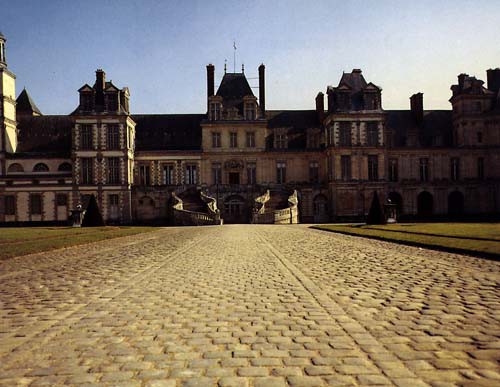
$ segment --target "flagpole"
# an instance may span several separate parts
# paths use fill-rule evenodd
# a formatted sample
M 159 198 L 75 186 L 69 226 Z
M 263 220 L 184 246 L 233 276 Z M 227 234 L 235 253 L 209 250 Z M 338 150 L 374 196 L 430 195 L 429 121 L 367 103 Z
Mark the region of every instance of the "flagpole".
M 235 41 L 233 41 L 233 49 L 234 47 L 233 56 L 233 73 L 235 73 L 235 58 L 236 48 Z

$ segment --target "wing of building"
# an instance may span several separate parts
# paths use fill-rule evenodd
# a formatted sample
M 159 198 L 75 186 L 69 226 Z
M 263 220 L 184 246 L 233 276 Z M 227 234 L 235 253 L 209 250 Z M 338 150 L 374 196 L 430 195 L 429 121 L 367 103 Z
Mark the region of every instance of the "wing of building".
M 263 222 L 278 223 L 346 221 L 365 219 L 375 191 L 383 202 L 396 208 L 399 219 L 490 217 L 500 214 L 500 69 L 487 69 L 487 83 L 465 74 L 459 74 L 457 84 L 452 86 L 451 110 L 424 110 L 423 93 L 411 95 L 409 110 L 383 110 L 382 105 L 382 88 L 365 79 L 360 68 L 341 75 L 337 86 L 327 86 L 326 95 L 319 92 L 312 110 L 265 110 L 265 65 L 259 66 L 258 96 L 254 93 L 243 70 L 239 73 L 225 73 L 215 91 L 215 66 L 207 65 L 207 110 L 196 114 L 130 114 L 128 87 L 119 87 L 107 80 L 104 70 L 96 70 L 95 79 L 79 88 L 74 111 L 68 115 L 44 115 L 25 88 L 16 99 L 15 76 L 7 67 L 5 37 L 0 35 L 0 224 L 66 224 L 73 210 L 94 196 L 103 218 L 109 224 L 154 223 L 206 224 L 221 218 L 227 223 Z

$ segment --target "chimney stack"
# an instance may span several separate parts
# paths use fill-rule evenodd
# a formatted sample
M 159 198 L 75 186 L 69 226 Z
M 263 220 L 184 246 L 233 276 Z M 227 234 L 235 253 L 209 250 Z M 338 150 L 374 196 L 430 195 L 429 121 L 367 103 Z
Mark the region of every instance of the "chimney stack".
M 458 80 L 459 90 L 462 91 L 464 86 L 464 82 L 465 80 L 468 76 L 468 74 L 461 73 L 463 74 L 458 75 Z
M 261 64 L 258 69 L 259 71 L 259 105 L 261 113 L 261 118 L 265 118 L 265 68 L 264 64 Z
M 324 115 L 324 94 L 321 92 L 319 92 L 316 97 L 316 110 L 319 122 L 322 124 L 323 123 Z
M 100 106 L 104 106 L 104 99 L 105 77 L 105 72 L 101 69 L 97 69 L 96 72 L 96 81 L 95 85 L 96 93 L 96 99 L 95 101 L 96 105 Z
M 487 72 L 487 86 L 489 90 L 494 92 L 496 95 L 500 89 L 500 68 L 495 68 L 497 69 L 488 69 Z
M 410 97 L 410 105 L 411 111 L 414 117 L 415 121 L 419 124 L 423 121 L 423 93 L 420 93 L 420 92 L 415 94 Z

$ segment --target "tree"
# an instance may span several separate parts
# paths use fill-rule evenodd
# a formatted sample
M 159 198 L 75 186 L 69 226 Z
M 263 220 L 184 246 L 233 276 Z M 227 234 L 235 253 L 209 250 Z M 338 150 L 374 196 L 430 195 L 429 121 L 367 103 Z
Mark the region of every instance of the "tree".
M 82 223 L 82 227 L 97 227 L 104 226 L 104 222 L 94 195 L 91 195 L 89 199 L 86 207 L 86 211 Z
M 380 203 L 380 201 L 378 195 L 376 191 L 374 191 L 374 193 L 370 209 L 366 223 L 375 225 L 386 224 L 386 220 L 384 212 Z

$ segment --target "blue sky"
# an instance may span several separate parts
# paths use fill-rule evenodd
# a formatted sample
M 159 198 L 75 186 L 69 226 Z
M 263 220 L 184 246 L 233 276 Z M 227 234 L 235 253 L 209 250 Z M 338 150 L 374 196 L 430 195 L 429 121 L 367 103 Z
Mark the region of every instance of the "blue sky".
M 9 69 L 17 75 L 17 94 L 25 86 L 44 114 L 69 114 L 78 104 L 78 88 L 85 83 L 93 84 L 96 68 L 102 68 L 117 87 L 129 86 L 131 93 L 131 108 L 134 113 L 203 113 L 206 106 L 206 64 L 213 63 L 216 67 L 216 83 L 221 81 L 225 58 L 230 72 L 233 67 L 233 40 L 237 40 L 236 67 L 239 72 L 243 63 L 248 78 L 256 77 L 259 63 L 266 64 L 266 108 L 271 109 L 313 109 L 316 94 L 339 81 L 343 71 L 361 68 L 366 79 L 382 87 L 384 109 L 408 109 L 410 94 L 423 91 L 425 109 L 449 109 L 450 86 L 462 71 L 486 81 L 486 69 L 500 66 L 499 24 L 500 2 L 495 0 L 485 1 L 319 1 L 216 1 L 124 1 L 44 1 L 0 0 L 1 23 L 0 29 L 7 38 L 7 57 Z M 257 86 L 257 80 L 250 79 L 251 86 Z

